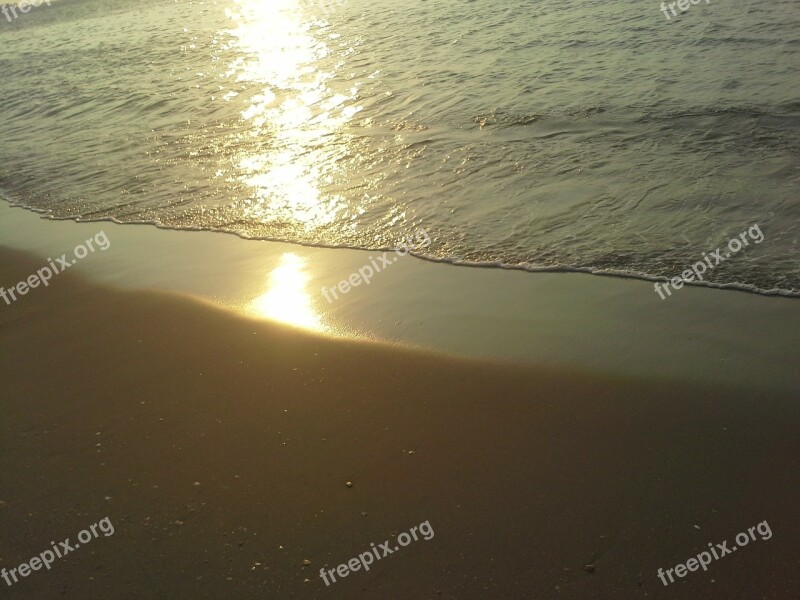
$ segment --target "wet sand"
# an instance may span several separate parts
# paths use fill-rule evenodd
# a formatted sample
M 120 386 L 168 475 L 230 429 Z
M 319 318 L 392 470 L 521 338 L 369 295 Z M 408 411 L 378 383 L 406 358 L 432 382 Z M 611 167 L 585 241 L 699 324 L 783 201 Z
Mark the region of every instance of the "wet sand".
M 444 351 L 461 356 L 592 371 L 616 376 L 662 378 L 748 390 L 793 393 L 800 391 L 800 372 L 797 368 L 797 333 L 800 329 L 800 300 L 688 286 L 664 302 L 654 291 L 652 282 L 572 273 L 528 273 L 498 269 L 455 267 L 407 257 L 373 278 L 369 286 L 362 285 L 329 304 L 320 292 L 357 272 L 376 253 L 345 249 L 311 248 L 284 243 L 245 240 L 221 233 L 163 230 L 150 226 L 96 222 L 52 221 L 0 201 L 0 245 L 37 255 L 43 265 L 45 257 L 57 257 L 103 230 L 112 244 L 107 252 L 94 252 L 68 270 L 103 285 L 132 290 L 149 289 L 187 294 L 236 311 L 247 311 L 268 293 L 276 300 L 272 308 L 284 319 L 304 310 L 309 320 L 319 320 L 330 332 Z
M 388 346 L 327 338 L 241 317 L 181 296 L 103 288 L 64 272 L 48 290 L 34 290 L 13 306 L 0 306 L 3 381 L 0 462 L 0 567 L 11 568 L 108 515 L 116 530 L 10 587 L 1 581 L 3 595 L 12 598 L 576 598 L 795 598 L 799 589 L 800 515 L 797 511 L 800 410 L 795 393 L 746 391 L 665 380 L 600 377 L 583 371 L 461 360 Z M 773 539 L 758 541 L 665 588 L 655 574 L 767 519 Z M 436 537 L 418 541 L 327 588 L 319 576 L 320 567 L 332 568 L 426 520 Z M 39 259 L 4 250 L 0 259 L 0 282 L 18 281 L 39 267 Z

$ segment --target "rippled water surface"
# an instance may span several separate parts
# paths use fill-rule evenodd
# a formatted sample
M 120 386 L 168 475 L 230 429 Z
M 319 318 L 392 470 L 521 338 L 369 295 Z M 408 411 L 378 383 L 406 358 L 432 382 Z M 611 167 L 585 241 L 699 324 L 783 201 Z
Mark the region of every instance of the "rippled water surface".
M 674 275 L 756 223 L 766 236 L 707 274 L 708 281 L 774 293 L 800 294 L 799 202 L 795 187 L 800 179 L 800 102 L 797 97 L 800 7 L 794 0 L 703 2 L 668 22 L 655 2 L 563 0 L 520 1 L 260 0 L 174 1 L 54 0 L 9 23 L 0 17 L 0 190 L 9 199 L 57 217 L 155 223 L 164 227 L 224 230 L 244 236 L 334 246 L 386 248 L 423 227 L 433 236 L 428 258 L 537 269 L 574 269 L 652 277 Z

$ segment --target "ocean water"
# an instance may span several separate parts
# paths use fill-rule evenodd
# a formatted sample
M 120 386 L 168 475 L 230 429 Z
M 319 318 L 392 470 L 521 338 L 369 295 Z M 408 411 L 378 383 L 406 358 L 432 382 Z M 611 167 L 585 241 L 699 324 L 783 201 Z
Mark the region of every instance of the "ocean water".
M 330 0 L 53 0 L 9 22 L 0 15 L 0 192 L 8 200 L 57 218 L 150 223 L 169 228 L 218 230 L 243 236 L 336 247 L 388 248 L 424 228 L 434 241 L 423 256 L 435 260 L 534 270 L 577 270 L 649 278 L 672 277 L 757 223 L 765 237 L 705 274 L 708 284 L 800 296 L 800 201 L 800 102 L 798 94 L 800 4 L 792 0 L 710 0 L 667 21 L 657 1 L 524 0 Z

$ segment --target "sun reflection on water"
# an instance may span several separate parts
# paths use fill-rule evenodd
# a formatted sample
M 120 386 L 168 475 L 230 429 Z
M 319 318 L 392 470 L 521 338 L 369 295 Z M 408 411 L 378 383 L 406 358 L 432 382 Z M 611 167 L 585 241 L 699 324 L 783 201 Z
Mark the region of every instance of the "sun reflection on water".
M 241 206 L 242 217 L 246 220 L 272 224 L 308 231 L 342 220 L 354 207 L 336 194 L 323 192 L 324 187 L 345 179 L 342 162 L 350 153 L 344 128 L 362 108 L 357 102 L 359 84 L 348 84 L 349 89 L 331 89 L 336 71 L 342 65 L 327 47 L 332 35 L 305 11 L 298 0 L 234 0 L 227 14 L 236 26 L 231 30 L 232 48 L 240 56 L 231 63 L 229 75 L 259 88 L 240 115 L 251 125 L 236 145 L 239 149 L 235 160 L 239 173 L 239 179 L 250 191 L 250 196 Z

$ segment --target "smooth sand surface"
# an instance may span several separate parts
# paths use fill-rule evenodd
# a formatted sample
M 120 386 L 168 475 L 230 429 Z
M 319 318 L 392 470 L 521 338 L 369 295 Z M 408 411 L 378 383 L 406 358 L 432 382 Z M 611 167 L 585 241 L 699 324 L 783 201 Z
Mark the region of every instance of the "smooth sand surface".
M 703 386 L 673 380 L 602 378 L 576 370 L 515 366 L 454 359 L 378 345 L 321 337 L 253 320 L 178 296 L 100 288 L 65 272 L 47 289 L 36 289 L 11 306 L 0 305 L 0 357 L 2 361 L 2 412 L 0 444 L 0 567 L 11 568 L 108 515 L 116 533 L 93 542 L 9 588 L 0 580 L 0 595 L 11 598 L 166 598 L 253 599 L 276 598 L 572 598 L 788 599 L 798 597 L 800 544 L 798 477 L 800 407 L 796 393 L 739 391 L 733 387 Z M 766 519 L 773 539 L 753 543 L 664 588 L 655 571 L 668 568 Z M 331 568 L 424 521 L 429 521 L 436 537 L 415 543 L 326 588 L 318 568 Z M 17 282 L 40 267 L 40 259 L 5 250 L 0 255 L 0 282 Z

